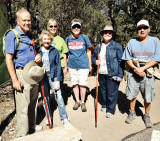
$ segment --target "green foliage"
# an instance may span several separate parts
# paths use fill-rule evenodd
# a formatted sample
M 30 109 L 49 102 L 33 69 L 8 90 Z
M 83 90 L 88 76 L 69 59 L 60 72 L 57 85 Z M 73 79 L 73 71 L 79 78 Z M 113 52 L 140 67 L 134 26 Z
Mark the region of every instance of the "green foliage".
M 0 84 L 1 84 L 10 79 L 10 76 L 8 72 L 7 67 L 5 62 L 3 62 L 0 66 L 0 76 L 1 80 L 0 78 Z

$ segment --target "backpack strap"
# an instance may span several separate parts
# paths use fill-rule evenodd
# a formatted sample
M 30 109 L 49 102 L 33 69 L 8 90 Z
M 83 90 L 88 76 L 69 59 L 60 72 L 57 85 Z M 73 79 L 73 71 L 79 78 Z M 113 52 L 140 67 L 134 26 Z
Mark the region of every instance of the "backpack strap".
M 17 43 L 17 47 L 16 50 L 19 50 L 21 43 L 21 39 L 19 34 L 17 30 L 15 29 L 10 29 L 6 31 L 3 37 L 3 54 L 5 54 L 5 42 L 6 34 L 7 36 L 8 32 L 13 31 L 16 36 Z

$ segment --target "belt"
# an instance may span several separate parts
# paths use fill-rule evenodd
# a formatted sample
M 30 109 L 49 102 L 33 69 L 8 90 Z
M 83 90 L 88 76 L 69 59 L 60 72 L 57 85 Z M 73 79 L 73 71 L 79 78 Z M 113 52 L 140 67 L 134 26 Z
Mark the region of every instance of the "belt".
M 23 70 L 25 68 L 23 67 L 16 67 L 16 69 Z

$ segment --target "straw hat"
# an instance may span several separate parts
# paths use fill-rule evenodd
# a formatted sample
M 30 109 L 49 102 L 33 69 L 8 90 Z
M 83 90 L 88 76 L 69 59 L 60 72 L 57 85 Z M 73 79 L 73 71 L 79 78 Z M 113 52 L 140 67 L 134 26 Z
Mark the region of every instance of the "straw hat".
M 100 31 L 100 34 L 103 35 L 103 32 L 106 31 L 113 31 L 111 32 L 115 33 L 115 31 L 111 25 L 106 25 L 103 30 Z
M 43 64 L 41 63 L 37 63 L 33 60 L 26 64 L 23 70 L 22 74 L 25 82 L 29 84 L 35 84 L 41 81 L 43 77 L 45 71 L 44 70 Z

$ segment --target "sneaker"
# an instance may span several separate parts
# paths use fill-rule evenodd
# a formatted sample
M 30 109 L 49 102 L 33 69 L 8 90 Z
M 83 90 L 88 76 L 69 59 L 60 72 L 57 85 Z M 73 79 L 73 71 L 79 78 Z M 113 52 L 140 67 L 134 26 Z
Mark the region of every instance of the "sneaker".
M 77 110 L 80 106 L 80 103 L 78 102 L 76 102 L 73 108 L 73 110 Z
M 108 112 L 106 114 L 106 118 L 110 118 L 114 115 L 112 113 Z
M 62 120 L 62 122 L 65 126 L 66 125 L 70 124 L 70 121 L 66 118 Z
M 127 124 L 131 124 L 134 119 L 136 119 L 136 113 L 135 112 L 133 113 L 130 112 L 126 120 L 125 121 Z
M 143 118 L 146 128 L 152 128 L 153 126 L 150 120 L 150 116 L 145 114 L 144 114 Z
M 82 112 L 86 112 L 87 110 L 84 102 L 83 104 L 82 102 L 81 106 Z
M 101 110 L 102 112 L 106 112 L 107 108 L 101 108 Z
M 36 125 L 35 127 L 35 131 L 39 131 L 43 129 L 44 128 L 40 125 Z

